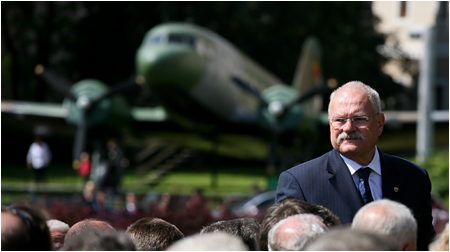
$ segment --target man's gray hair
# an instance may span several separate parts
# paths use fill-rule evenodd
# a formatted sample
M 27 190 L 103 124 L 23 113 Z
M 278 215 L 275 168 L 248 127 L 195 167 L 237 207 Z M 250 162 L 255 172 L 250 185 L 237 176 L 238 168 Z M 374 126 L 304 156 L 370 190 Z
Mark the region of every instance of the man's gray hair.
M 352 229 L 359 230 L 365 230 L 378 233 L 385 236 L 399 247 L 397 248 L 401 250 L 403 246 L 411 241 L 415 251 L 417 244 L 417 223 L 410 209 L 401 203 L 386 199 L 381 200 L 374 201 L 362 207 L 355 215 L 352 224 Z
M 381 236 L 375 233 L 366 231 L 358 230 L 353 230 L 346 226 L 344 227 L 340 227 L 334 228 L 306 246 L 304 251 L 393 251 L 397 250 L 396 246 L 393 246 L 390 241 L 385 239 Z
M 296 214 L 280 221 L 271 228 L 268 234 L 268 245 L 269 251 L 298 251 L 303 249 L 308 244 L 324 233 L 329 230 L 318 216 L 311 214 Z M 288 228 L 294 231 L 289 233 L 283 232 Z
M 121 231 L 116 231 L 97 229 L 90 229 L 92 230 L 87 230 L 81 234 L 72 238 L 73 239 L 68 240 L 60 250 L 63 251 L 136 251 L 136 247 L 131 239 L 125 232 Z
M 351 81 L 334 90 L 330 96 L 328 108 L 328 115 L 330 115 L 330 106 L 335 94 L 341 90 L 341 89 L 346 88 L 360 89 L 362 88 L 366 90 L 368 94 L 368 98 L 372 105 L 375 112 L 376 113 L 381 113 L 381 104 L 379 95 L 377 91 L 364 83 L 359 81 Z
M 47 226 L 48 226 L 50 231 L 58 231 L 67 233 L 70 228 L 68 224 L 61 221 L 54 219 L 52 219 L 47 221 Z
M 192 235 L 184 238 L 180 240 L 169 246 L 166 250 L 169 251 L 248 251 L 248 247 L 244 243 L 241 238 L 235 235 L 229 234 L 225 232 L 217 232 L 215 233 L 209 233 Z

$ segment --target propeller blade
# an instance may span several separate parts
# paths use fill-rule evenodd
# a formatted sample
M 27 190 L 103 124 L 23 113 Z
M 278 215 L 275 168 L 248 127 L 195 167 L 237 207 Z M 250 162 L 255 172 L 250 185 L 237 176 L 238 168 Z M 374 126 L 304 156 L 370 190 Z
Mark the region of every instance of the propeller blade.
M 78 127 L 74 144 L 73 155 L 73 159 L 76 160 L 80 160 L 80 156 L 83 151 L 85 151 L 85 147 L 87 131 L 87 118 L 86 111 L 82 111 L 80 124 Z
M 61 78 L 54 72 L 51 70 L 46 68 L 40 64 L 38 65 L 37 65 L 35 69 L 35 73 L 42 79 L 50 86 L 58 92 L 62 94 L 70 99 L 74 101 L 76 101 L 76 97 L 71 93 L 70 88 L 71 84 L 68 81 Z
M 251 94 L 257 98 L 263 105 L 268 106 L 268 102 L 264 99 L 259 91 L 255 89 L 247 83 L 236 77 L 233 77 L 232 79 L 234 83 L 247 93 Z
M 301 95 L 286 105 L 286 110 L 295 105 L 298 103 L 302 102 L 315 96 L 315 95 L 328 92 L 334 89 L 337 85 L 337 81 L 334 79 L 330 79 L 327 81 L 327 85 L 321 85 L 311 89 L 307 92 L 305 94 Z
M 268 158 L 267 169 L 270 170 L 276 169 L 276 162 L 277 150 L 279 139 L 279 125 L 278 118 L 275 118 L 274 128 L 272 130 L 270 146 Z
M 91 104 L 94 105 L 94 104 L 99 102 L 116 94 L 132 88 L 138 87 L 144 83 L 144 80 L 142 76 L 138 76 L 136 77 L 132 77 L 116 84 L 107 92 L 96 98 L 91 101 Z

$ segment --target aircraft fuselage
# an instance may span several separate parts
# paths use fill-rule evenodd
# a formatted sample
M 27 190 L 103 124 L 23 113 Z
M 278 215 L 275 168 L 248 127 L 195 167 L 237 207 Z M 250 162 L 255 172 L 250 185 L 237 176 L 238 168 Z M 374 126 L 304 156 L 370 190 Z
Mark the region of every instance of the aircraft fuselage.
M 209 124 L 218 121 L 229 123 L 254 123 L 258 118 L 259 103 L 255 98 L 240 89 L 233 81 L 233 77 L 237 77 L 247 82 L 254 88 L 260 91 L 274 85 L 281 84 L 280 80 L 248 58 L 222 37 L 208 30 L 189 24 L 178 24 L 174 23 L 159 25 L 148 31 L 136 56 L 137 73 L 145 77 L 146 82 L 150 85 L 151 90 L 175 120 Z

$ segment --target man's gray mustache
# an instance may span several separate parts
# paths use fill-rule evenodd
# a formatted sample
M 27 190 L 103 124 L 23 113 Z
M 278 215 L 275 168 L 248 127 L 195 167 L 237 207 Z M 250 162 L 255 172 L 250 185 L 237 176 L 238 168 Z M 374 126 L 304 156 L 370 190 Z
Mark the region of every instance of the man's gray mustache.
M 352 133 L 348 134 L 345 132 L 343 132 L 338 136 L 337 141 L 340 142 L 346 139 L 359 139 L 364 140 L 365 138 L 364 136 L 359 133 Z

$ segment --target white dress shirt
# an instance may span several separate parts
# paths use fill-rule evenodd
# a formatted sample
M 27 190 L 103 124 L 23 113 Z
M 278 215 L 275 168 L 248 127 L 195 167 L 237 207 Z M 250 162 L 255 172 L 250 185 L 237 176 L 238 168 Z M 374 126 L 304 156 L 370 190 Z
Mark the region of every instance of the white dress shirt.
M 50 162 L 51 158 L 51 154 L 50 150 L 48 146 L 45 142 L 41 142 L 41 144 L 37 144 L 36 142 L 33 142 L 30 147 L 26 158 L 28 163 L 31 163 L 33 168 L 36 169 L 41 169 L 47 167 Z
M 366 167 L 370 167 L 372 170 L 369 177 L 369 183 L 373 199 L 376 200 L 382 199 L 382 188 L 381 169 L 380 158 L 379 153 L 377 148 L 375 148 L 375 154 L 371 162 L 367 166 L 363 166 L 354 161 L 347 158 L 341 155 L 349 170 L 351 174 L 357 189 L 359 188 L 360 178 L 357 172 L 360 168 Z

